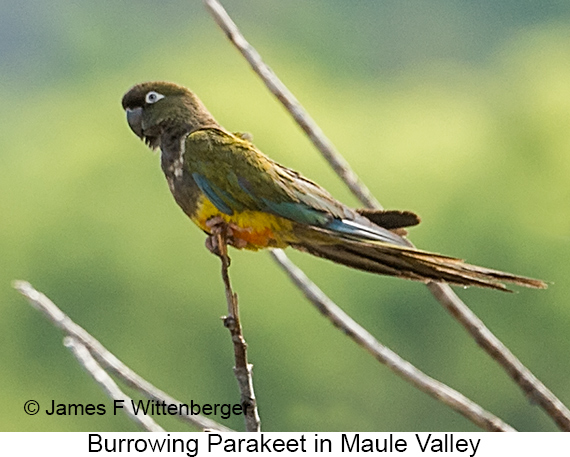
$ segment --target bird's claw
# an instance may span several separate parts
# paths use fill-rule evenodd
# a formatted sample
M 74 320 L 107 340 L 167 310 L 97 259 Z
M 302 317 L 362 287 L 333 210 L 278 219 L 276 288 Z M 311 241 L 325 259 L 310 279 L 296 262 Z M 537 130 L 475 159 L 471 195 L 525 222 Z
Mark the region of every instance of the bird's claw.
M 212 235 L 217 234 L 215 235 L 222 233 L 223 229 L 229 224 L 220 216 L 216 216 L 209 218 L 205 223 L 205 224 L 210 230 Z
M 206 247 L 209 251 L 218 256 L 222 256 L 219 244 L 219 236 L 221 235 L 222 240 L 228 245 L 234 246 L 239 249 L 243 248 L 248 244 L 245 240 L 235 237 L 234 236 L 234 232 L 240 229 L 233 223 L 227 223 L 221 216 L 216 216 L 206 220 L 206 226 L 210 229 L 210 233 L 205 242 Z
M 213 254 L 219 257 L 222 257 L 222 252 L 221 252 L 218 240 L 218 236 L 216 235 L 210 235 L 206 238 L 205 243 L 205 245 L 208 250 Z

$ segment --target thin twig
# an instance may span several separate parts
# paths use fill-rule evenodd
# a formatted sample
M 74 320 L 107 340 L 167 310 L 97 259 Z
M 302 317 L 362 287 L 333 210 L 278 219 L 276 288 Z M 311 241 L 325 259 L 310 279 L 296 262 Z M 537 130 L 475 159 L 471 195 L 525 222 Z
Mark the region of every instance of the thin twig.
M 229 272 L 230 259 L 227 252 L 227 247 L 225 235 L 225 228 L 221 228 L 217 234 L 217 242 L 218 252 L 221 262 L 221 273 L 225 288 L 228 310 L 228 315 L 223 318 L 224 325 L 230 332 L 234 350 L 234 355 L 235 361 L 234 372 L 239 387 L 246 428 L 247 432 L 261 432 L 260 421 L 253 387 L 252 372 L 252 364 L 249 364 L 247 358 L 247 345 L 243 336 L 239 313 L 238 299 L 237 294 L 233 292 L 230 281 Z
M 336 172 L 360 200 L 370 207 L 380 207 L 379 203 L 350 167 L 348 163 L 336 150 L 333 144 L 324 134 L 320 128 L 304 109 L 294 96 L 263 61 L 259 54 L 245 39 L 220 3 L 215 0 L 203 0 L 206 6 L 219 26 L 226 34 L 232 43 L 238 48 L 254 70 L 261 78 L 273 94 L 279 99 L 295 120 L 325 157 Z
M 149 416 L 145 414 L 140 415 L 136 413 L 133 407 L 132 399 L 121 391 L 119 387 L 101 366 L 97 362 L 86 347 L 75 338 L 68 336 L 64 338 L 64 345 L 70 349 L 77 360 L 83 367 L 103 389 L 110 398 L 116 401 L 121 401 L 126 414 L 134 422 L 146 431 L 153 432 L 165 432 L 165 430 L 161 427 Z
M 538 403 L 551 417 L 560 428 L 565 431 L 570 431 L 570 412 L 567 407 L 526 368 L 520 361 L 483 323 L 464 302 L 460 300 L 448 284 L 429 283 L 428 287 L 432 293 L 451 315 L 460 322 L 482 348 L 506 370 L 511 378 L 515 380 L 526 395 L 534 402 Z
M 482 428 L 489 431 L 517 431 L 497 417 L 452 388 L 430 377 L 399 356 L 391 350 L 379 342 L 369 333 L 349 316 L 314 284 L 280 249 L 275 249 L 271 251 L 273 257 L 310 302 L 314 304 L 317 309 L 338 328 L 359 345 L 365 349 L 381 363 L 385 365 L 403 379 L 427 394 L 452 408 Z
M 259 54 L 247 41 L 222 6 L 217 0 L 203 0 L 205 4 L 217 23 L 263 81 L 267 87 L 285 107 L 298 124 L 307 134 L 313 143 L 352 192 L 368 208 L 381 209 L 382 207 L 360 180 L 344 159 L 305 110 L 269 67 L 264 63 Z M 467 312 L 468 308 L 448 285 L 437 283 L 431 283 L 427 286 L 436 299 L 466 328 L 469 333 L 488 354 L 498 362 L 525 394 L 530 396 L 548 413 L 561 429 L 570 432 L 570 412 L 555 395 L 540 382 L 510 351 L 504 352 L 505 347 L 471 311 Z
M 170 405 L 174 405 L 178 407 L 181 403 L 168 395 L 145 380 L 124 364 L 98 341 L 85 330 L 74 322 L 46 296 L 35 289 L 27 281 L 14 281 L 13 287 L 25 297 L 33 307 L 41 311 L 53 324 L 67 335 L 73 337 L 86 347 L 93 357 L 107 370 L 115 375 L 129 386 L 151 399 Z M 181 413 L 177 417 L 202 430 L 213 430 L 225 432 L 232 430 L 201 415 L 188 415 Z

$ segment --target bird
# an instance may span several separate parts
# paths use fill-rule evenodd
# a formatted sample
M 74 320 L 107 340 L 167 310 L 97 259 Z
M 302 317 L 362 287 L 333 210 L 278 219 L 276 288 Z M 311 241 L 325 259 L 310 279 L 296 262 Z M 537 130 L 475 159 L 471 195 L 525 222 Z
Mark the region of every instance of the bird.
M 161 166 L 174 199 L 188 217 L 208 235 L 206 246 L 215 251 L 212 240 L 222 227 L 226 228 L 225 242 L 235 248 L 253 250 L 290 247 L 355 269 L 422 282 L 443 282 L 464 287 L 473 286 L 509 291 L 505 283 L 539 289 L 548 287 L 544 281 L 469 264 L 460 259 L 414 248 L 406 237 L 406 228 L 419 224 L 420 218 L 412 211 L 353 209 L 340 202 L 321 186 L 299 173 L 276 162 L 256 148 L 249 134 L 228 131 L 218 123 L 199 98 L 186 87 L 167 81 L 151 81 L 134 85 L 123 95 L 122 104 L 131 130 L 153 150 L 160 149 Z

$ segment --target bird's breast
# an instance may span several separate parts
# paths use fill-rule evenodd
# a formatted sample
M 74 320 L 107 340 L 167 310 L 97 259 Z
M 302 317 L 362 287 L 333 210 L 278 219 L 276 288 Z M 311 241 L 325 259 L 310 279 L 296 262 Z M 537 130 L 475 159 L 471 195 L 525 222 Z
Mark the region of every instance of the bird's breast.
M 264 212 L 247 210 L 239 212 L 234 211 L 232 215 L 225 214 L 217 209 L 203 193 L 198 200 L 195 210 L 191 217 L 194 223 L 204 231 L 210 234 L 210 229 L 207 224 L 207 221 L 216 217 L 220 217 L 231 226 L 234 238 L 240 239 L 246 242 L 245 249 L 256 250 L 266 248 L 283 248 L 287 246 L 293 233 L 293 223 L 286 219 Z

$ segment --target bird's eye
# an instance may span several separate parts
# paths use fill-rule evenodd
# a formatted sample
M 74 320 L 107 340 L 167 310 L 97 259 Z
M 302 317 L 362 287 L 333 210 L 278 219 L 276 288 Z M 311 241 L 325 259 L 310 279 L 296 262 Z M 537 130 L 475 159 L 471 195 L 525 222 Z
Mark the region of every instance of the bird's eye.
M 152 104 L 158 101 L 163 98 L 164 98 L 164 95 L 154 91 L 150 91 L 146 94 L 145 98 L 145 102 L 149 104 Z

